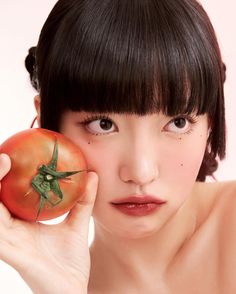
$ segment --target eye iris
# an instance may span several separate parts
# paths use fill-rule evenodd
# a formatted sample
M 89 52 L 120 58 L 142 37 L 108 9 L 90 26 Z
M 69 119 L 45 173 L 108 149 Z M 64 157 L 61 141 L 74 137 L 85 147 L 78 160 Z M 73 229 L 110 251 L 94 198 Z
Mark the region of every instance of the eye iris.
M 102 119 L 100 122 L 100 127 L 105 130 L 109 130 L 112 126 L 112 122 L 106 119 Z
M 175 124 L 178 128 L 184 128 L 186 124 L 186 119 L 184 118 L 178 118 L 177 120 L 176 118 L 174 122 Z

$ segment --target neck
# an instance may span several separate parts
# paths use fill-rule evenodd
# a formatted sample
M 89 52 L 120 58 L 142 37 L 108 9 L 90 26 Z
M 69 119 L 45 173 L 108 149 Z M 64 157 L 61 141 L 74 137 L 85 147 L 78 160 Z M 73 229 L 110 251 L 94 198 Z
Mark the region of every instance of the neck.
M 94 240 L 90 247 L 91 255 L 91 281 L 104 281 L 105 276 L 106 288 L 110 284 L 111 289 L 118 281 L 127 284 L 134 283 L 134 285 L 150 285 L 158 278 L 162 279 L 170 265 L 174 263 L 176 257 L 195 231 L 197 222 L 196 203 L 191 199 L 184 203 L 182 207 L 177 211 L 159 231 L 144 237 L 132 239 L 119 236 L 112 234 L 95 222 L 95 233 Z

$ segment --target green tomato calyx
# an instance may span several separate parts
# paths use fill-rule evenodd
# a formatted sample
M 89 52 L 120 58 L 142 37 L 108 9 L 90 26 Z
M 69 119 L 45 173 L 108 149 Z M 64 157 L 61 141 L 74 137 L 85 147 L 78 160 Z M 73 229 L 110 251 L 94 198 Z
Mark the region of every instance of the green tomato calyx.
M 31 184 L 34 190 L 39 193 L 40 199 L 39 208 L 37 213 L 36 222 L 46 202 L 50 203 L 53 207 L 59 204 L 63 200 L 64 196 L 60 188 L 58 180 L 61 179 L 69 179 L 69 177 L 80 172 L 86 171 L 87 170 L 75 171 L 67 171 L 63 172 L 61 171 L 57 171 L 58 151 L 58 143 L 56 140 L 54 147 L 52 158 L 48 165 L 41 165 L 38 169 L 38 173 L 32 180 Z M 51 199 L 53 195 L 57 197 L 56 201 Z

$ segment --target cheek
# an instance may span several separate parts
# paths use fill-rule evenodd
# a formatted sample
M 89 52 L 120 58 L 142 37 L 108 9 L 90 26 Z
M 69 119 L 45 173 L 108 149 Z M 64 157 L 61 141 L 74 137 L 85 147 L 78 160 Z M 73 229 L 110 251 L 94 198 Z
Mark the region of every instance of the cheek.
M 96 172 L 101 176 L 102 173 L 106 171 L 110 172 L 109 171 L 113 165 L 114 160 L 115 156 L 113 151 L 112 153 L 111 150 L 106 148 L 106 146 L 99 146 L 99 144 L 94 143 L 90 143 L 90 145 L 88 146 L 81 145 L 81 147 L 82 151 L 86 158 L 88 165 L 88 167 Z
M 88 167 L 89 169 L 94 171 L 98 174 L 99 178 L 98 195 L 102 193 L 101 189 L 105 190 L 104 189 L 104 187 L 108 187 L 113 184 L 114 180 L 114 174 L 116 173 L 116 169 L 117 163 L 115 162 L 116 158 L 118 158 L 116 149 L 115 151 L 111 146 L 108 147 L 109 144 L 101 144 L 98 142 L 92 142 L 91 140 L 90 144 L 83 142 L 80 146 L 85 157 L 87 161 Z
M 183 195 L 189 192 L 192 188 L 196 180 L 203 158 L 205 150 L 205 141 L 198 141 L 198 144 L 191 143 L 184 146 L 180 144 L 175 148 L 175 152 L 169 151 L 165 158 L 166 158 L 162 165 L 163 169 L 162 170 L 162 174 L 163 178 L 167 179 L 168 183 L 173 187 L 175 187 L 175 191 L 180 191 L 179 195 Z
M 176 160 L 176 164 L 178 168 L 179 165 L 179 169 L 182 170 L 182 173 L 187 174 L 189 173 L 190 175 L 197 174 L 201 165 L 204 154 L 205 148 L 205 146 L 201 148 L 202 147 L 196 146 L 192 146 L 191 148 L 187 148 Z

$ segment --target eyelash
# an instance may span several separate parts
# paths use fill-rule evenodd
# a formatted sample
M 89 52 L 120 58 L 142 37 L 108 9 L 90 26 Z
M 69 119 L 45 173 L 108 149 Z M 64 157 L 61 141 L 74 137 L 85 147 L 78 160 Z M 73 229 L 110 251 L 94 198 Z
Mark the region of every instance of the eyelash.
M 80 123 L 81 125 L 85 127 L 90 123 L 97 120 L 102 120 L 102 119 L 111 121 L 114 125 L 114 123 L 109 116 L 105 115 L 101 115 L 97 114 L 99 115 L 89 115 L 81 122 Z M 93 135 L 99 136 L 100 135 L 106 135 L 104 134 L 94 133 Z
M 97 114 L 99 115 L 89 115 L 81 122 L 79 124 L 85 127 L 90 123 L 97 120 L 102 120 L 102 119 L 111 121 L 114 125 L 114 123 L 111 118 L 107 115 L 101 115 Z M 197 119 L 195 116 L 189 115 L 180 115 L 178 116 L 173 118 L 168 124 L 169 124 L 175 121 L 175 120 L 183 118 L 189 121 L 189 123 L 193 126 L 197 123 Z M 184 133 L 178 134 L 176 135 L 187 135 L 193 132 L 193 127 Z M 97 136 L 100 135 L 106 135 L 106 133 L 104 134 L 95 133 L 93 134 Z
M 176 135 L 189 135 L 191 132 L 192 134 L 192 132 L 194 128 L 193 128 L 194 126 L 197 122 L 198 121 L 196 116 L 191 115 L 187 115 L 183 114 L 185 115 L 180 115 L 176 117 L 173 118 L 168 124 L 172 123 L 173 122 L 178 119 L 183 118 L 187 120 L 188 120 L 192 127 L 190 128 L 189 129 L 189 130 L 183 133 L 179 134 Z
M 97 114 L 99 115 L 87 115 L 87 117 L 85 117 L 85 119 L 80 123 L 85 124 L 86 124 L 96 120 L 103 119 L 109 120 L 112 121 L 109 116 L 105 115 L 101 115 Z

